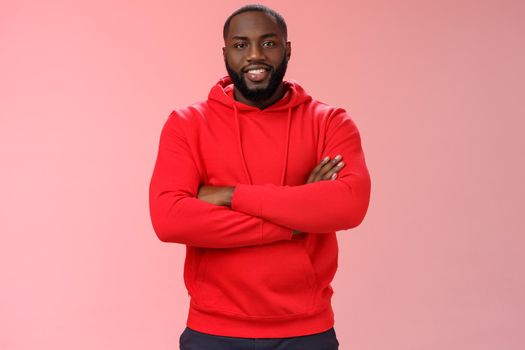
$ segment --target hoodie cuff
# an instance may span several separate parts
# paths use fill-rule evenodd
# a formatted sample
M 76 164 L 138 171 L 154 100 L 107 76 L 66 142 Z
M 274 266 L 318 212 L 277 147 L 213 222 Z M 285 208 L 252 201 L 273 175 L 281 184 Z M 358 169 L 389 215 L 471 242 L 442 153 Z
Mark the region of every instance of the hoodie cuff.
M 261 225 L 262 229 L 262 244 L 267 244 L 275 241 L 284 240 L 292 240 L 293 236 L 293 231 L 287 228 L 273 223 L 268 221 L 263 220 Z
M 262 216 L 262 206 L 264 198 L 264 190 L 263 186 L 241 184 L 236 185 L 232 196 L 231 203 L 231 209 L 242 212 L 253 216 L 260 217 Z
M 238 211 L 256 217 L 261 218 L 261 236 L 262 244 L 265 244 L 280 240 L 291 240 L 293 237 L 293 230 L 266 220 L 262 216 L 262 207 L 265 196 L 265 190 L 264 186 L 241 184 L 235 186 L 230 205 L 232 210 Z

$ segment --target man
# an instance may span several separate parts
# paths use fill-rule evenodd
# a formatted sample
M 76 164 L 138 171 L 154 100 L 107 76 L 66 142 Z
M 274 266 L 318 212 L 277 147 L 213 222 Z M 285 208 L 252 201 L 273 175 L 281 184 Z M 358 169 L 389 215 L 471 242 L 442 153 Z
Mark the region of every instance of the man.
M 154 229 L 160 241 L 186 244 L 184 283 L 191 297 L 186 329 L 180 335 L 180 349 L 204 350 L 267 349 L 337 349 L 339 344 L 334 329 L 334 315 L 331 303 L 333 290 L 330 284 L 336 272 L 338 251 L 336 231 L 350 229 L 361 223 L 368 208 L 371 184 L 357 127 L 344 109 L 333 107 L 311 98 L 297 82 L 283 79 L 292 52 L 284 19 L 276 12 L 262 5 L 247 5 L 234 12 L 225 22 L 223 55 L 228 74 L 212 87 L 207 100 L 173 111 L 162 129 L 157 158 L 150 185 L 150 213 Z

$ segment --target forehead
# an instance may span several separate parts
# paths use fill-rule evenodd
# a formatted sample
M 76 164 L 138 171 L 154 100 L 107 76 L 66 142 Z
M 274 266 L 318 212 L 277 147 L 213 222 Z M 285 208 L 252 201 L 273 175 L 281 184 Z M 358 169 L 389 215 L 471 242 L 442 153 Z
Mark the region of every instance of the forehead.
M 280 36 L 282 33 L 276 20 L 273 16 L 259 11 L 249 11 L 237 15 L 233 17 L 230 23 L 227 38 L 230 39 L 235 36 L 254 37 L 265 34 L 274 33 Z

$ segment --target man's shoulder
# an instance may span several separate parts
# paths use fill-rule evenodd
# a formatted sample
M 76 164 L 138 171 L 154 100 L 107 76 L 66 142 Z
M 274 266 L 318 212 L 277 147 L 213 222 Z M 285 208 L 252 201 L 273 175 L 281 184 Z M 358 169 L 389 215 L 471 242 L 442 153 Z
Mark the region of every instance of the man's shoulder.
M 173 117 L 189 121 L 199 116 L 199 115 L 203 115 L 208 108 L 208 100 L 201 100 L 203 101 L 198 101 L 182 107 L 178 107 L 172 110 L 170 117 L 174 116 Z
M 308 109 L 311 111 L 311 115 L 318 120 L 319 124 L 323 126 L 325 130 L 335 130 L 339 128 L 348 128 L 356 130 L 357 126 L 351 113 L 347 108 L 325 102 L 321 100 L 312 97 L 309 103 Z
M 208 105 L 208 101 L 204 100 L 202 101 L 198 101 L 182 107 L 178 107 L 173 109 L 169 115 L 168 122 L 188 127 L 192 125 L 198 124 L 204 120 L 206 116 L 206 112 L 209 108 Z
M 312 99 L 307 102 L 308 104 L 307 108 L 312 111 L 312 112 L 316 117 L 324 119 L 330 119 L 334 117 L 339 117 L 344 116 L 349 117 L 348 113 L 346 108 L 325 102 L 321 100 L 312 97 Z

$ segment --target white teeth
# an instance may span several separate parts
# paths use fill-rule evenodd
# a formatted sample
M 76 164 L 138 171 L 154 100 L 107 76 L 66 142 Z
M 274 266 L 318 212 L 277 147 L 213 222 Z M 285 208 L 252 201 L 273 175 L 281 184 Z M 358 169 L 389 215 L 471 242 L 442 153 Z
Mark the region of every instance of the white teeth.
M 247 72 L 254 74 L 261 73 L 265 71 L 265 69 L 252 69 L 254 70 L 250 70 Z

